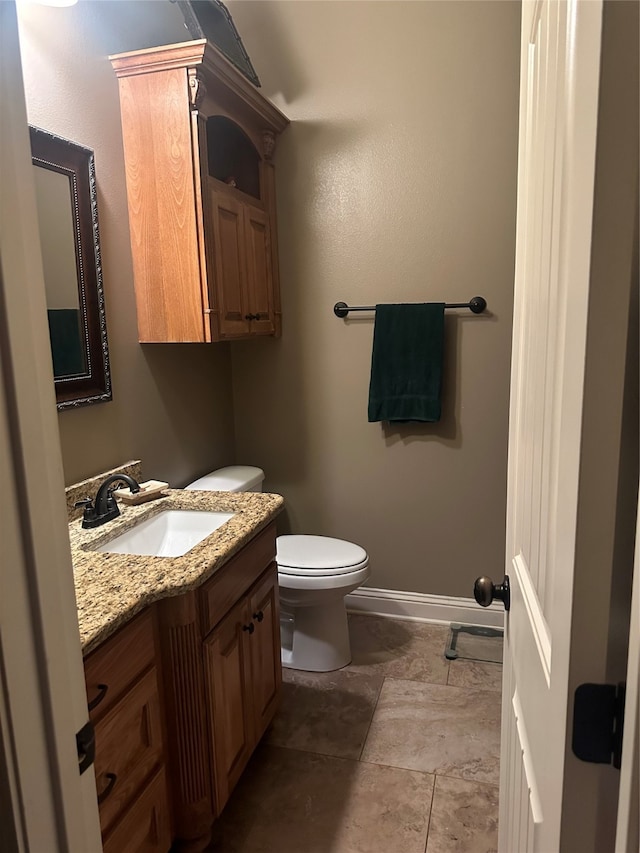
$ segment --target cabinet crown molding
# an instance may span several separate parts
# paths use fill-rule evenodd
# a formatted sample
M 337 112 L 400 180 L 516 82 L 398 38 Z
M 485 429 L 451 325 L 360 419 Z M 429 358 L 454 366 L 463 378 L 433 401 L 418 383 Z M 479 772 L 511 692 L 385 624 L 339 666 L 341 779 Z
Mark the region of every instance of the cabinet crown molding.
M 282 132 L 289 123 L 289 119 L 274 105 L 247 79 L 238 70 L 216 47 L 205 39 L 191 41 L 122 53 L 108 56 L 118 78 L 182 68 L 187 70 L 201 68 L 204 73 L 203 82 L 207 83 L 209 78 L 215 81 L 216 92 L 224 94 L 224 90 L 233 97 L 241 99 L 255 113 L 260 116 L 267 129 L 277 134 Z

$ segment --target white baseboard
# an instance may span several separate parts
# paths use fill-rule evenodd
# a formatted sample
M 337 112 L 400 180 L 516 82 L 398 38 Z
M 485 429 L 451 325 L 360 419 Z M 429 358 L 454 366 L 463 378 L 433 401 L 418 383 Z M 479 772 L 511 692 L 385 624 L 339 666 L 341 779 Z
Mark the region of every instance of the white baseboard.
M 406 620 L 442 623 L 454 623 L 502 628 L 504 623 L 504 611 L 501 603 L 495 603 L 486 608 L 479 606 L 474 599 L 459 597 L 442 596 L 366 587 L 360 587 L 346 597 L 346 607 L 349 612 L 383 616 Z

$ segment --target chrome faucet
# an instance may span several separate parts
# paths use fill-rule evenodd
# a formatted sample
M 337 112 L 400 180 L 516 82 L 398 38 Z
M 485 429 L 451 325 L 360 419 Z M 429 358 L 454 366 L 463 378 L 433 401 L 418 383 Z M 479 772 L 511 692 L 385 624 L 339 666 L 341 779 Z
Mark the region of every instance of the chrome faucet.
M 101 484 L 97 492 L 94 505 L 91 498 L 86 498 L 75 503 L 75 508 L 84 507 L 82 527 L 86 529 L 100 526 L 120 515 L 119 507 L 112 493 L 114 488 L 108 488 L 114 483 L 124 482 L 129 486 L 131 493 L 135 494 L 140 491 L 140 487 L 135 479 L 125 474 L 113 474 L 106 478 Z

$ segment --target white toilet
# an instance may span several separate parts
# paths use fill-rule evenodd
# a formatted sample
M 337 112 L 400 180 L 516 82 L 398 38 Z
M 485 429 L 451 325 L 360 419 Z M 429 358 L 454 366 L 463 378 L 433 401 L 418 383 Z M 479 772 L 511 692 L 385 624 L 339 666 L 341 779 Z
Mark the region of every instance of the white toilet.
M 363 548 L 347 541 L 316 535 L 287 535 L 278 537 L 276 556 L 281 609 L 281 642 L 283 667 L 322 672 L 342 668 L 351 661 L 351 655 L 345 601 L 345 596 L 366 581 L 370 573 L 368 555 Z M 261 491 L 265 473 L 260 469 L 250 466 L 230 466 L 210 473 L 185 487 L 190 490 L 241 491 Z

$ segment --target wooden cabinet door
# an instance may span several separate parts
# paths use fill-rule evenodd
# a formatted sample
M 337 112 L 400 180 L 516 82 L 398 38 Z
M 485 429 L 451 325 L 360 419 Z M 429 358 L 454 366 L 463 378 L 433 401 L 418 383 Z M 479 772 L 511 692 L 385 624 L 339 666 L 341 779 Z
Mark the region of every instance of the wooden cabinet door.
M 249 313 L 255 315 L 251 322 L 251 335 L 273 335 L 275 331 L 274 298 L 272 268 L 272 253 L 269 218 L 265 211 L 248 204 L 244 210 L 244 235 L 246 254 L 246 266 L 247 274 L 246 285 Z
M 210 263 L 215 271 L 214 291 L 220 338 L 224 339 L 275 334 L 273 263 L 269 214 L 259 207 L 243 201 L 232 193 L 210 187 L 210 214 L 212 234 L 208 235 Z
M 261 737 L 273 717 L 277 706 L 282 678 L 278 589 L 277 582 L 277 566 L 273 562 L 269 569 L 251 591 L 249 596 L 250 614 L 256 629 L 250 638 L 251 663 L 252 675 L 251 679 L 256 741 Z
M 251 694 L 250 637 L 248 629 L 251 623 L 246 596 L 229 613 L 205 641 L 205 664 L 213 756 L 214 784 L 216 795 L 216 812 L 220 813 L 248 760 L 255 744 Z
M 250 332 L 250 321 L 246 318 L 250 312 L 246 284 L 247 279 L 245 239 L 244 205 L 228 193 L 211 190 L 211 213 L 213 232 L 213 245 L 210 252 L 213 257 L 215 273 L 215 303 L 217 308 L 220 334 L 220 338 L 247 337 Z
M 197 209 L 197 166 L 193 160 L 191 114 L 187 81 L 184 69 L 175 66 L 154 72 L 121 76 L 119 82 L 130 233 L 140 342 L 203 342 L 205 338 L 203 316 L 200 252 L 200 224 Z

